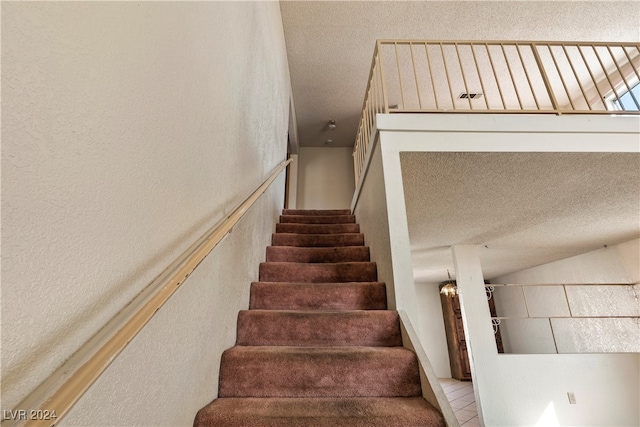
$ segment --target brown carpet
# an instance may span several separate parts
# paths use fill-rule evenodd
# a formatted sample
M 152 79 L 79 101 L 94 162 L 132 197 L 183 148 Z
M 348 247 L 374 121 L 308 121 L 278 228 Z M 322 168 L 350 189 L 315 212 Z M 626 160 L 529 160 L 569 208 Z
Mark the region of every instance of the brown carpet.
M 284 210 L 266 254 L 266 261 L 259 266 L 259 281 L 251 284 L 250 309 L 239 312 L 236 347 L 224 351 L 221 362 L 218 398 L 199 411 L 193 424 L 197 427 L 356 426 L 445 426 L 442 415 L 422 398 L 418 363 L 414 353 L 403 347 L 397 312 L 387 310 L 385 284 L 377 282 L 377 266 L 370 261 L 368 249 L 353 215 L 347 210 Z

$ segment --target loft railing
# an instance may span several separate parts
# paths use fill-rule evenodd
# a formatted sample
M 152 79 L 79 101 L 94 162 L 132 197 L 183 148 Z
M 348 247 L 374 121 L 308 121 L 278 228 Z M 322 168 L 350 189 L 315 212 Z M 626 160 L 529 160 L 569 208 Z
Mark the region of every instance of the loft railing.
M 485 285 L 488 300 L 493 298 L 496 312 L 492 319 L 494 335 L 500 330 L 506 353 L 567 353 L 636 352 L 640 351 L 640 283 L 630 284 L 557 284 L 537 285 L 495 284 Z M 514 344 L 511 350 L 505 345 L 514 338 L 519 342 Z M 537 348 L 533 351 L 519 349 L 521 343 L 526 343 L 525 347 Z
M 125 348 L 186 280 L 198 266 L 226 236 L 281 173 L 292 160 L 291 159 L 281 162 L 269 177 L 227 217 L 208 231 L 153 281 L 130 303 L 101 329 L 99 333 L 86 343 L 68 360 L 18 405 L 16 409 L 5 411 L 2 427 L 15 426 L 29 426 L 50 427 L 56 425 Z
M 578 114 L 640 114 L 640 69 L 640 43 L 601 43 L 509 41 L 437 41 L 415 40 L 377 40 L 375 47 L 353 154 L 356 180 L 356 185 L 360 177 L 369 145 L 376 130 L 376 113 L 441 113 Z

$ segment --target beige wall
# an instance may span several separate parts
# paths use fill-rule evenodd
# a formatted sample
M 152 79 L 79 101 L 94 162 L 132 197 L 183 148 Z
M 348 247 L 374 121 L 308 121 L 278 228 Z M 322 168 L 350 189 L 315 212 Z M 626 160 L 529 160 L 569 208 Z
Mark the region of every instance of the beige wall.
M 290 87 L 280 12 L 277 2 L 2 2 L 2 410 L 13 408 L 208 228 L 229 213 L 286 157 Z M 285 194 L 283 177 L 201 267 L 79 403 L 64 423 L 92 425 L 190 425 L 197 408 L 216 396 L 219 352 L 233 343 L 237 310 L 247 305 L 249 281 L 254 279 Z
M 297 208 L 302 209 L 345 209 L 349 208 L 355 188 L 352 149 L 347 147 L 301 147 L 299 153 Z

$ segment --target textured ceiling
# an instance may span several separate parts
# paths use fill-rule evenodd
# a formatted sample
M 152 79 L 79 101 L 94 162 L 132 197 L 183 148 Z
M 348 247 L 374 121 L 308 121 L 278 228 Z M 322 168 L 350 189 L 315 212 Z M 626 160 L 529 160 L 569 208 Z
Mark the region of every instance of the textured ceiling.
M 296 111 L 300 146 L 323 146 L 327 139 L 333 140 L 332 146 L 353 146 L 367 81 L 374 46 L 376 39 L 510 40 L 627 41 L 640 41 L 640 2 L 594 1 L 359 1 L 280 1 Z M 327 125 L 330 119 L 336 119 L 337 128 L 330 131 Z
M 640 236 L 640 153 L 401 153 L 401 161 L 415 278 L 417 282 L 438 282 L 446 279 L 446 269 L 452 269 L 450 245 L 471 244 L 483 246 L 481 257 L 485 277 L 489 278 L 554 261 L 632 239 Z

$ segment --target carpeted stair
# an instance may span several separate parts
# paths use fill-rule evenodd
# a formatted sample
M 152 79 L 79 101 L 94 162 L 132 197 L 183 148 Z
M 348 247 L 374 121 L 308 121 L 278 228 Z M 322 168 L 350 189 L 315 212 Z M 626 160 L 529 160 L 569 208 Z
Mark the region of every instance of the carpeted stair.
M 194 422 L 195 427 L 223 427 L 382 426 L 445 426 L 442 415 L 421 397 L 420 374 L 415 354 L 402 346 L 399 318 L 396 312 L 387 310 L 385 284 L 377 281 L 376 265 L 370 261 L 368 249 L 353 215 L 347 210 L 284 210 L 266 253 L 266 262 L 259 264 L 259 281 L 251 284 L 250 309 L 239 312 L 236 346 L 224 352 L 221 362 L 218 398 L 199 411 Z

